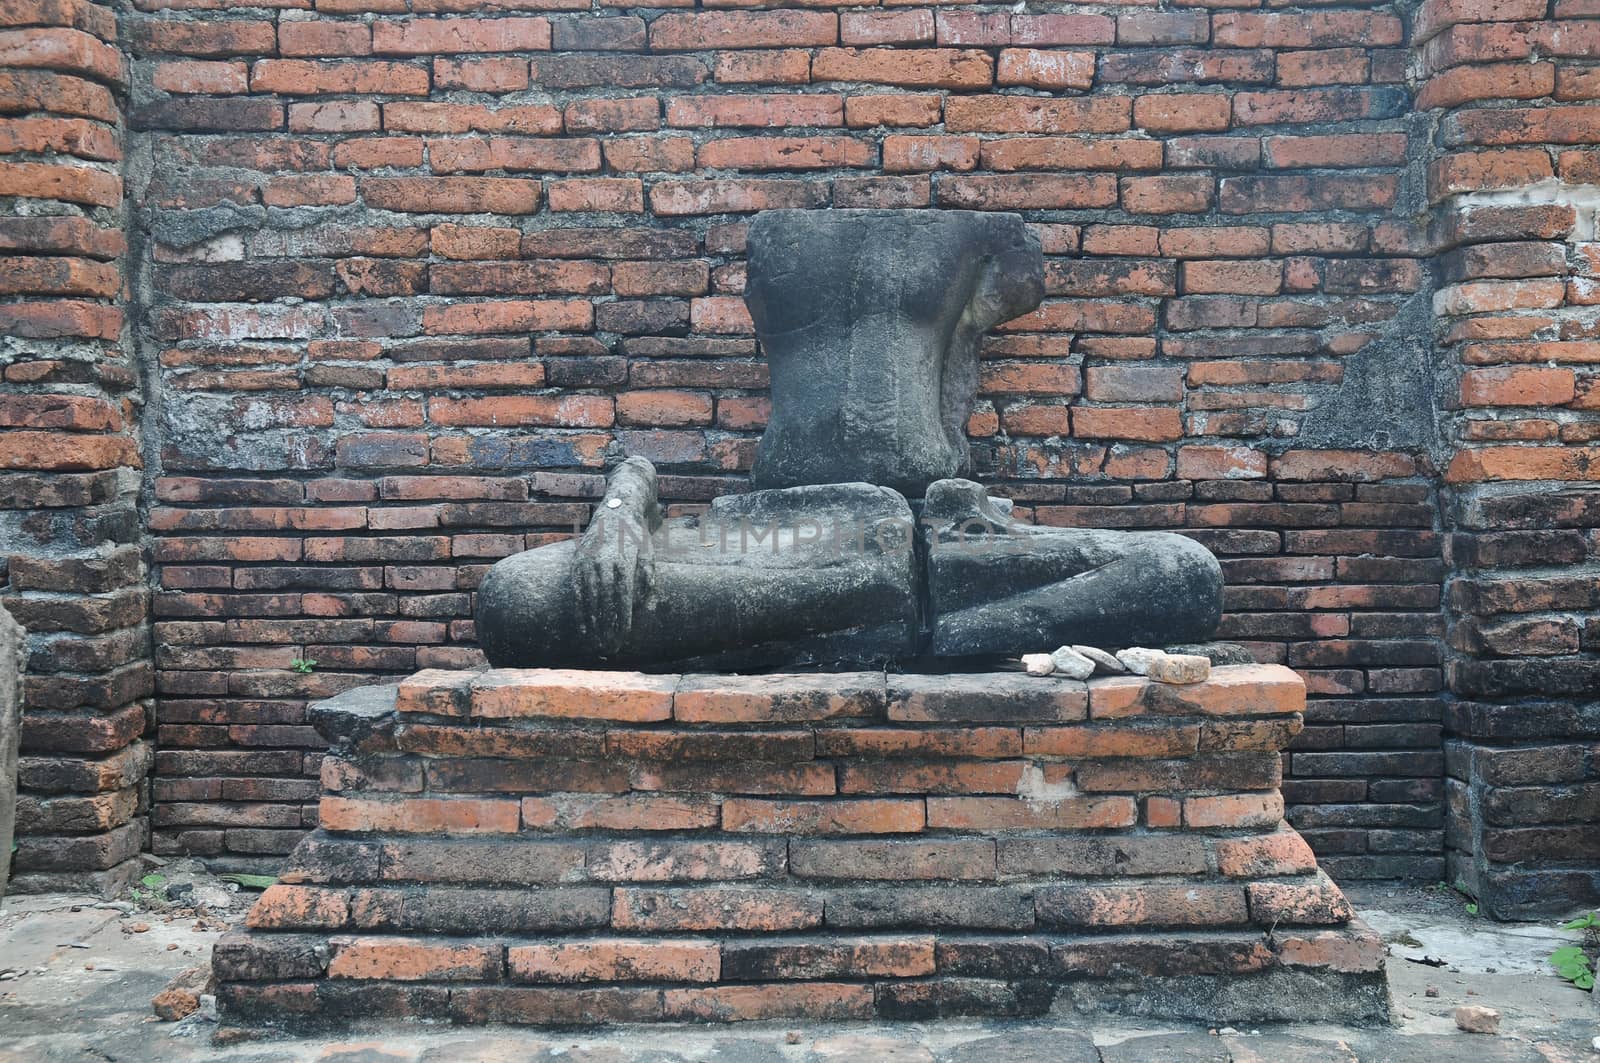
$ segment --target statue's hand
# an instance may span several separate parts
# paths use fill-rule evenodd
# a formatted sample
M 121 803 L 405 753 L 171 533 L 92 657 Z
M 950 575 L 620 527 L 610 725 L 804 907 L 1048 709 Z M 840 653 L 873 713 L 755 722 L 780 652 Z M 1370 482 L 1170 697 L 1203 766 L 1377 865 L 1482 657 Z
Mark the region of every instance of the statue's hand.
M 579 542 L 576 553 L 576 567 L 580 630 L 593 641 L 602 656 L 619 652 L 632 628 L 635 605 L 648 592 L 652 555 L 648 527 L 638 515 L 604 510 L 592 523 Z
M 575 555 L 579 629 L 583 636 L 593 641 L 598 654 L 606 657 L 620 651 L 632 629 L 635 609 L 649 591 L 652 572 L 651 534 L 655 524 L 654 470 L 640 459 L 632 459 L 613 475 L 609 491 L 577 545 Z

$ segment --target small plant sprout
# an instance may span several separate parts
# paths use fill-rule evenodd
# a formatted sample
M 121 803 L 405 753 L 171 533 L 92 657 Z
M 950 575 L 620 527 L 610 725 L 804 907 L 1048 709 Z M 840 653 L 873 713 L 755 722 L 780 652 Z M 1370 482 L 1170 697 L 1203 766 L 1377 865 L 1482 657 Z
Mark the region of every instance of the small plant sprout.
M 1584 939 L 1583 944 L 1566 945 L 1558 948 L 1551 953 L 1549 960 L 1560 976 L 1581 990 L 1592 991 L 1595 984 L 1595 968 L 1590 953 L 1600 947 L 1600 913 L 1590 912 L 1584 916 L 1561 925 L 1563 930 L 1582 931 Z
M 166 878 L 158 873 L 149 873 L 141 877 L 140 884 L 143 888 L 134 887 L 130 889 L 130 896 L 136 904 L 156 903 L 165 900 Z
M 1455 892 L 1465 900 L 1464 909 L 1467 915 L 1478 916 L 1480 909 L 1476 900 L 1461 884 L 1441 881 L 1435 886 L 1427 888 L 1436 890 Z
M 306 658 L 296 658 L 290 661 L 290 666 L 293 671 L 300 674 L 311 674 L 314 670 L 318 662 L 314 659 Z

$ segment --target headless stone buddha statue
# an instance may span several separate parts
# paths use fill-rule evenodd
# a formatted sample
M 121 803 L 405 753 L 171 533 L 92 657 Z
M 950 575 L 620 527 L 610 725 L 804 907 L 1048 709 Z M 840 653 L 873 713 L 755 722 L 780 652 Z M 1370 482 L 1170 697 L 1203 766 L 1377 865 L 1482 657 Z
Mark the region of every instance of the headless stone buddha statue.
M 752 492 L 718 498 L 701 514 L 663 520 L 651 463 L 635 456 L 615 467 L 591 524 L 579 538 L 519 553 L 494 565 L 479 588 L 476 633 L 492 665 L 744 670 L 767 667 L 875 665 L 925 655 L 944 658 L 1015 654 L 1077 643 L 1113 648 L 1201 641 L 1213 635 L 1221 612 L 1221 572 L 1215 557 L 1179 534 L 1034 527 L 1011 518 L 1010 505 L 971 481 L 965 428 L 977 388 L 978 345 L 987 329 L 1036 308 L 1044 294 L 1040 245 L 1018 215 L 954 211 L 767 211 L 749 226 L 746 302 L 770 366 L 772 410 L 752 473 Z

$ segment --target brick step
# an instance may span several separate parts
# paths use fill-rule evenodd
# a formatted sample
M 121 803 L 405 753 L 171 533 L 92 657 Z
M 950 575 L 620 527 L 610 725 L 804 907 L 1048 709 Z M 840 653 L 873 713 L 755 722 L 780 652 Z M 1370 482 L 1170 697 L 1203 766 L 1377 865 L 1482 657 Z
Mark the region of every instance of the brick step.
M 1084 807 L 1103 794 L 1173 794 L 1276 790 L 1280 776 L 1276 752 L 1191 753 L 1162 759 L 1129 755 L 1088 757 L 1036 754 L 1010 761 L 972 761 L 956 758 L 897 759 L 843 757 L 792 764 L 731 759 L 724 763 L 682 763 L 612 759 L 388 758 L 376 765 L 344 763 L 324 775 L 330 793 L 343 796 L 328 807 L 342 810 L 350 800 L 406 802 L 423 792 L 441 799 L 485 798 L 514 805 L 507 795 L 553 795 L 572 803 L 586 797 L 632 793 L 647 795 L 692 794 L 706 798 L 835 797 L 860 800 L 869 796 L 949 798 L 995 795 L 1023 797 L 1044 805 L 1074 801 Z M 566 811 L 557 803 L 529 806 L 528 826 L 543 827 Z M 1061 787 L 1069 778 L 1058 765 L 1074 768 L 1072 791 Z M 652 824 L 643 816 L 632 829 L 648 829 Z M 650 799 L 641 795 L 635 802 L 646 806 Z
M 1151 683 L 1139 676 L 1102 677 L 1083 682 L 1054 678 L 1040 679 L 1013 672 L 886 675 L 880 672 L 739 676 L 717 675 L 652 675 L 643 673 L 555 669 L 423 670 L 398 684 L 393 707 L 402 718 L 489 721 L 535 720 L 627 724 L 758 725 L 875 720 L 906 724 L 977 723 L 1035 724 L 1149 716 L 1282 716 L 1304 710 L 1304 685 L 1296 673 L 1278 664 L 1219 666 L 1204 683 L 1179 686 Z
M 547 670 L 420 673 L 396 687 L 355 690 L 315 706 L 312 717 L 333 746 L 323 763 L 320 822 L 215 959 L 229 1019 L 398 1013 L 457 1021 L 554 1023 L 1037 1014 L 1064 993 L 1077 1005 L 1236 1021 L 1271 1018 L 1242 986 L 1336 999 L 1342 1017 L 1382 1015 L 1382 951 L 1282 815 L 1280 752 L 1301 728 L 1304 684 L 1280 666 L 1218 667 L 1209 682 L 1173 688 L 1132 676 L 1079 683 L 1014 674 L 675 676 Z
M 598 765 L 618 757 L 664 766 L 684 762 L 740 760 L 778 766 L 829 758 L 884 760 L 949 758 L 970 761 L 1013 761 L 1023 757 L 1181 757 L 1199 753 L 1281 749 L 1300 730 L 1294 715 L 1251 716 L 1241 713 L 1224 719 L 1180 716 L 1111 717 L 1094 720 L 1044 723 L 1002 722 L 961 724 L 906 722 L 867 719 L 768 724 L 741 723 L 608 726 L 594 721 L 545 720 L 448 722 L 401 715 L 393 730 L 399 752 L 441 758 L 493 758 L 505 760 L 561 760 Z M 416 778 L 416 761 L 409 761 L 389 780 L 373 779 L 376 788 L 402 789 Z M 325 714 L 337 700 L 318 704 Z
M 1227 926 L 1341 925 L 1351 918 L 1351 910 L 1332 880 L 1319 872 L 1250 882 L 1218 881 L 1209 877 L 1168 877 L 1142 881 L 1114 877 L 1068 882 L 1055 877 L 995 886 L 936 882 L 847 884 L 818 888 L 776 880 L 714 885 L 643 884 L 611 887 L 571 885 L 515 890 L 471 889 L 439 882 L 344 888 L 286 883 L 272 885 L 248 914 L 248 925 L 255 929 L 337 931 L 366 929 L 465 932 L 493 926 L 527 931 L 572 930 L 609 926 L 630 932 L 743 931 L 781 932 L 825 927 L 848 929 L 913 926 L 992 930 L 1025 930 L 1040 926 L 1084 931 L 1147 927 L 1197 928 Z
M 307 884 L 404 883 L 540 885 L 595 883 L 788 879 L 801 886 L 836 880 L 887 881 L 1021 881 L 1037 877 L 1070 878 L 1210 875 L 1222 881 L 1312 872 L 1316 865 L 1308 846 L 1292 827 L 1279 823 L 1258 831 L 1163 831 L 943 832 L 928 836 L 830 838 L 730 835 L 707 832 L 671 836 L 575 832 L 559 837 L 527 833 L 469 837 L 404 835 L 349 836 L 317 831 L 302 841 L 279 876 L 282 882 Z
M 732 840 L 753 836 L 896 835 L 982 830 L 990 833 L 1131 828 L 1140 823 L 1140 795 L 1171 803 L 1158 809 L 1196 829 L 1271 828 L 1281 821 L 1284 806 L 1278 791 L 1155 790 L 1155 780 L 1141 779 L 1127 783 L 1128 794 L 1079 794 L 1042 799 L 1031 794 L 920 794 L 796 797 L 750 797 L 703 793 L 698 799 L 633 797 L 609 802 L 562 793 L 489 797 L 454 794 L 324 796 L 319 810 L 323 828 L 330 833 L 363 835 L 371 833 L 493 835 L 611 829 L 649 833 L 653 825 L 665 829 L 719 831 Z M 1086 777 L 1092 765 L 1078 769 Z
M 1365 924 L 1355 921 L 1339 929 L 1074 935 L 1010 935 L 909 932 L 900 934 L 527 938 L 308 934 L 233 932 L 218 942 L 213 960 L 229 1015 L 361 1016 L 408 1015 L 465 1022 L 515 1022 L 553 1025 L 661 1021 L 732 1021 L 777 1018 L 912 1018 L 962 1014 L 1041 1014 L 1060 993 L 1122 999 L 1123 1010 L 1142 1011 L 1141 994 L 1166 989 L 1165 1013 L 1203 1018 L 1219 980 L 1251 991 L 1268 991 L 1268 983 L 1342 992 L 1352 1008 L 1378 1014 L 1382 998 L 1383 943 Z

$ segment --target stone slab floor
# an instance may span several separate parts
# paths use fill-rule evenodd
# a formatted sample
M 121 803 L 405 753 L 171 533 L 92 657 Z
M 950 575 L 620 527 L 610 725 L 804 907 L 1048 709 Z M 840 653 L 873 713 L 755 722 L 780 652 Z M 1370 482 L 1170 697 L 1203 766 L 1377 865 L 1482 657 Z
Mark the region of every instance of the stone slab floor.
M 149 1002 L 174 976 L 207 960 L 212 942 L 229 923 L 240 920 L 252 896 L 195 871 L 163 869 L 176 902 L 152 907 L 62 895 L 9 898 L 0 914 L 0 1063 L 92 1060 L 365 1063 L 840 1063 L 1348 1063 L 1467 1061 L 1478 1063 L 1600 1063 L 1600 1011 L 1593 997 L 1559 982 L 1543 959 L 1562 937 L 1550 925 L 1499 925 L 1468 915 L 1463 899 L 1445 890 L 1353 889 L 1349 893 L 1363 915 L 1390 943 L 1390 977 L 1397 1023 L 1380 1031 L 1304 1025 L 1235 1032 L 1068 1014 L 1031 1022 L 948 1022 L 904 1025 L 840 1024 L 633 1028 L 605 1033 L 405 1026 L 348 1030 L 336 1037 L 262 1039 L 223 1035 L 203 1012 L 177 1023 L 157 1021 Z M 1499 1036 L 1460 1033 L 1451 1015 L 1463 1002 L 1494 1007 L 1502 1016 Z M 1444 968 L 1409 962 L 1408 957 L 1444 959 Z

